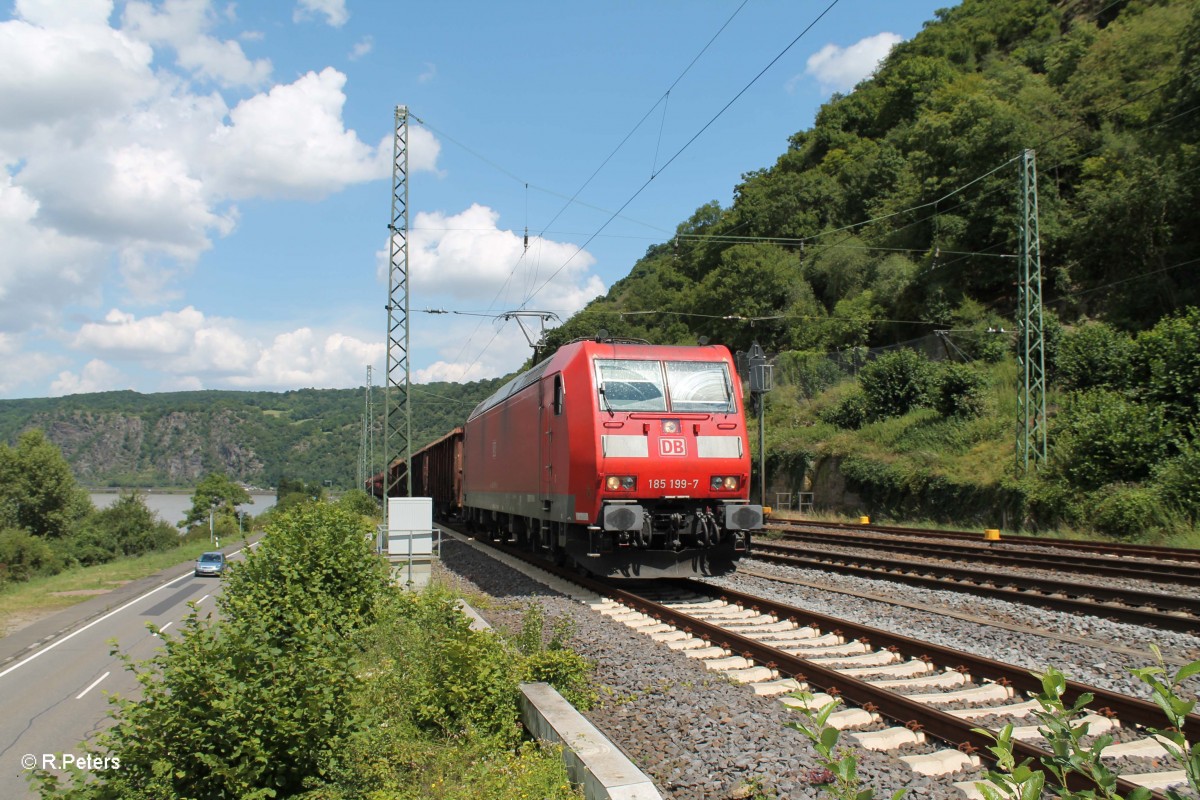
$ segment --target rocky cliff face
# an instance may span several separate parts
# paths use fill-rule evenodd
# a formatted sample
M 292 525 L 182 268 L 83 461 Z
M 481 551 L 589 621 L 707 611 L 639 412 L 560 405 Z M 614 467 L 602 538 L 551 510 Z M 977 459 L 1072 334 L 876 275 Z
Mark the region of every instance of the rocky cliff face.
M 245 392 L 208 390 L 143 395 L 126 391 L 0 401 L 0 442 L 12 446 L 23 431 L 38 427 L 62 451 L 78 480 L 86 486 L 157 487 L 191 487 L 209 472 L 220 472 L 235 480 L 259 486 L 274 486 L 282 477 L 346 489 L 358 484 L 363 433 L 364 393 L 361 389 L 301 389 L 284 392 Z M 461 424 L 469 410 L 499 387 L 503 378 L 466 384 L 431 384 L 426 390 L 440 401 L 415 406 L 413 440 L 417 448 Z M 385 409 L 382 400 L 373 406 L 377 458 L 372 470 L 381 467 Z
M 152 421 L 126 412 L 101 413 L 77 411 L 61 415 L 40 415 L 31 420 L 30 426 L 44 429 L 49 439 L 60 448 L 81 483 L 88 485 L 193 485 L 209 472 L 219 471 L 238 481 L 264 485 L 264 461 L 243 435 L 244 421 L 232 410 L 213 411 L 180 411 L 167 413 Z

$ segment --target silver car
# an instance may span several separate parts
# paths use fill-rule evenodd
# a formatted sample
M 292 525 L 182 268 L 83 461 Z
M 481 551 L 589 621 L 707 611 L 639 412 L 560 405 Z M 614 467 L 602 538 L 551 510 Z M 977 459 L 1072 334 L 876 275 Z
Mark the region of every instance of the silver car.
M 219 551 L 214 551 L 202 553 L 197 560 L 195 566 L 195 576 L 214 576 L 219 577 L 223 574 L 226 564 L 225 555 Z

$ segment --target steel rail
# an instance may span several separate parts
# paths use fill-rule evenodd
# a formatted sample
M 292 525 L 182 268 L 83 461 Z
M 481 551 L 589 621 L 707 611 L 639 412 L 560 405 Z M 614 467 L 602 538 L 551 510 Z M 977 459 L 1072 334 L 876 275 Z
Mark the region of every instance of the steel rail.
M 996 744 L 994 739 L 978 730 L 979 724 L 964 720 L 920 702 L 763 643 L 655 602 L 632 592 L 597 583 L 594 589 L 652 617 L 680 628 L 709 642 L 818 688 L 829 694 L 841 697 L 864 709 L 877 712 L 915 731 L 923 731 L 955 746 L 963 752 L 992 760 L 988 747 Z M 1011 746 L 1019 761 L 1026 758 L 1036 761 L 1054 756 L 1050 751 L 1013 739 Z M 1083 790 L 1094 787 L 1091 781 L 1073 773 L 1068 779 L 1072 789 Z M 1117 783 L 1123 794 L 1134 791 L 1138 785 L 1118 778 Z
M 976 730 L 978 725 L 853 677 L 672 609 L 633 592 L 553 565 L 524 550 L 509 547 L 499 542 L 479 540 L 525 562 L 639 611 L 751 659 L 833 695 L 842 697 L 865 709 L 875 711 L 916 731 L 924 731 L 955 746 L 962 751 L 994 762 L 994 757 L 987 748 L 994 744 L 994 739 Z M 1050 751 L 1013 739 L 1010 746 L 1019 761 L 1028 758 L 1037 763 L 1055 756 Z M 1092 782 L 1074 772 L 1068 776 L 1069 788 L 1080 791 L 1094 788 Z M 1139 786 L 1118 777 L 1116 786 L 1124 795 L 1137 790 Z M 827 618 L 841 628 L 860 627 L 846 621 Z M 813 613 L 794 608 L 797 614 L 814 617 Z M 730 595 L 728 590 L 709 588 L 716 593 Z M 874 636 L 893 635 L 871 629 Z M 1085 685 L 1069 683 L 1073 692 Z M 1189 714 L 1187 730 L 1193 730 L 1192 718 Z M 668 584 L 693 583 L 685 579 Z M 755 597 L 761 608 L 767 601 Z M 969 655 L 954 651 L 955 656 Z
M 929 661 L 985 679 L 1011 686 L 1014 690 L 1034 694 L 1042 692 L 1041 680 L 1031 671 L 1025 668 L 835 617 L 701 582 L 682 579 L 673 584 L 696 594 L 720 598 L 740 606 L 830 631 L 837 630 L 847 639 L 856 639 L 880 649 L 894 649 L 918 659 Z M 1165 726 L 1166 722 L 1161 709 L 1155 703 L 1075 681 L 1067 680 L 1064 698 L 1070 704 L 1084 694 L 1093 694 L 1093 707 L 1102 715 L 1107 709 L 1125 722 L 1147 727 Z M 1190 741 L 1200 741 L 1200 713 L 1186 716 L 1184 732 Z
M 924 541 L 902 540 L 862 531 L 843 532 L 796 530 L 786 526 L 767 526 L 778 531 L 790 541 L 814 542 L 833 546 L 855 548 L 879 548 L 882 544 L 888 551 L 937 558 L 955 558 L 990 564 L 1000 564 L 1053 571 L 1082 572 L 1092 575 L 1159 581 L 1189 586 L 1200 586 L 1200 566 L 1159 561 L 1118 561 L 1111 557 L 1077 554 L 1060 554 L 1020 549 L 1020 542 L 959 543 L 948 544 L 944 541 Z
M 1188 548 L 1177 548 L 1104 542 L 1092 542 L 1010 534 L 1005 541 L 1064 549 L 1154 559 L 1170 560 L 1200 564 L 1200 550 Z M 943 530 L 877 525 L 773 518 L 768 521 L 768 525 L 785 524 L 800 527 L 855 531 L 873 531 L 906 535 L 979 541 L 982 537 L 981 531 Z
M 818 555 L 800 552 L 797 548 L 761 541 L 755 543 L 752 555 L 756 559 L 782 564 L 908 583 L 944 590 L 966 590 L 974 594 L 999 598 L 1015 602 L 1113 619 L 1153 628 L 1188 633 L 1200 632 L 1200 602 L 1167 594 L 1118 589 L 1068 581 L 1053 581 L 1031 577 L 884 558 L 823 553 Z

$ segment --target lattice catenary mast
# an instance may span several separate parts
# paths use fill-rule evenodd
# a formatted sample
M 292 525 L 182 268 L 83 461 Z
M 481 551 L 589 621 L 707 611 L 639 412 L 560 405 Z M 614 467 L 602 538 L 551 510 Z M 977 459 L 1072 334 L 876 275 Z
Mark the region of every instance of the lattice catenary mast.
M 1024 150 L 1021 160 L 1021 178 L 1022 216 L 1020 234 L 1020 273 L 1018 283 L 1018 410 L 1016 448 L 1017 470 L 1027 474 L 1031 464 L 1035 469 L 1045 460 L 1047 452 L 1047 432 L 1045 400 L 1044 338 L 1036 166 L 1034 150 Z
M 383 470 L 384 498 L 396 495 L 411 496 L 411 410 L 409 402 L 410 372 L 408 353 L 410 339 L 408 277 L 408 114 L 406 106 L 397 106 L 395 110 L 393 170 L 390 234 L 390 256 L 387 339 L 387 357 L 385 393 L 384 458 Z M 392 463 L 405 462 L 403 491 L 398 485 L 399 480 L 393 477 Z

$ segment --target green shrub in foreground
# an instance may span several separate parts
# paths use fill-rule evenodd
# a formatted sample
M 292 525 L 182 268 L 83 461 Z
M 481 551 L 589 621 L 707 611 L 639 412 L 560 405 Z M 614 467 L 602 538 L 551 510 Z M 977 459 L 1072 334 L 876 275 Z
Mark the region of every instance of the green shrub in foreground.
M 1034 673 L 1042 683 L 1042 692 L 1035 698 L 1041 709 L 1033 712 L 1053 754 L 1041 758 L 1037 767 L 1030 757 L 1018 762 L 1013 749 L 1013 725 L 1007 724 L 999 733 L 983 729 L 974 729 L 997 743 L 987 748 L 996 757 L 996 767 L 988 770 L 987 779 L 976 784 L 987 800 L 1025 800 L 1042 796 L 1047 792 L 1064 800 L 1148 800 L 1154 795 L 1149 788 L 1138 787 L 1127 795 L 1121 795 L 1116 785 L 1117 774 L 1104 759 L 1103 750 L 1115 740 L 1110 734 L 1089 735 L 1089 723 L 1084 721 L 1094 696 L 1084 693 L 1069 705 L 1065 700 L 1066 676 L 1052 667 L 1040 674 Z M 1196 701 L 1181 697 L 1184 682 L 1200 674 L 1200 661 L 1191 662 L 1173 673 L 1168 671 L 1157 646 L 1150 644 L 1158 665 L 1131 670 L 1132 674 L 1150 688 L 1153 700 L 1164 713 L 1165 728 L 1148 728 L 1146 732 L 1163 744 L 1169 759 L 1184 772 L 1190 794 L 1171 787 L 1164 791 L 1169 800 L 1182 800 L 1200 791 L 1200 743 L 1189 743 L 1182 732 L 1186 718 L 1196 706 Z M 1072 779 L 1085 788 L 1075 790 L 1066 788 Z
M 222 617 L 215 622 L 192 613 L 176 635 L 163 637 L 163 650 L 149 661 L 136 665 L 120 654 L 141 685 L 142 700 L 114 697 L 116 722 L 87 749 L 120 759 L 119 766 L 98 771 L 93 782 L 76 773 L 63 787 L 51 774 L 38 775 L 44 797 L 83 798 L 233 797 L 254 799 L 292 796 L 321 778 L 358 722 L 353 702 L 361 682 L 355 634 L 371 624 L 373 610 L 385 592 L 382 565 L 372 554 L 359 518 L 331 506 L 310 506 L 282 516 L 268 530 L 261 546 L 232 568 L 218 602 Z
M 268 528 L 261 547 L 231 568 L 219 603 L 220 621 L 190 615 L 176 635 L 164 636 L 163 652 L 146 663 L 126 665 L 139 677 L 143 700 L 116 699 L 115 725 L 84 748 L 100 757 L 117 756 L 120 764 L 90 776 L 77 772 L 64 782 L 44 772 L 37 776 L 43 796 L 77 800 L 143 800 L 166 797 L 302 798 L 330 800 L 370 797 L 380 800 L 575 798 L 556 750 L 522 743 L 517 708 L 517 682 L 538 671 L 564 685 L 587 686 L 564 649 L 547 648 L 548 660 L 527 657 L 496 633 L 471 631 L 452 594 L 434 587 L 422 595 L 400 591 L 386 583 L 383 563 L 372 554 L 361 515 L 332 504 L 308 503 L 280 514 Z
M 559 751 L 521 742 L 517 700 L 519 681 L 533 677 L 531 663 L 552 664 L 544 678 L 562 679 L 559 688 L 584 682 L 560 649 L 546 649 L 554 655 L 549 662 L 537 662 L 493 631 L 471 631 L 452 594 L 435 585 L 424 592 L 390 596 L 380 609 L 375 627 L 364 632 L 363 678 L 354 706 L 361 723 L 332 766 L 328 786 L 305 797 L 309 800 L 347 800 L 366 796 L 391 800 L 551 798 L 579 797 L 568 782 Z M 525 635 L 517 637 L 518 642 L 541 636 L 540 607 L 526 617 Z

